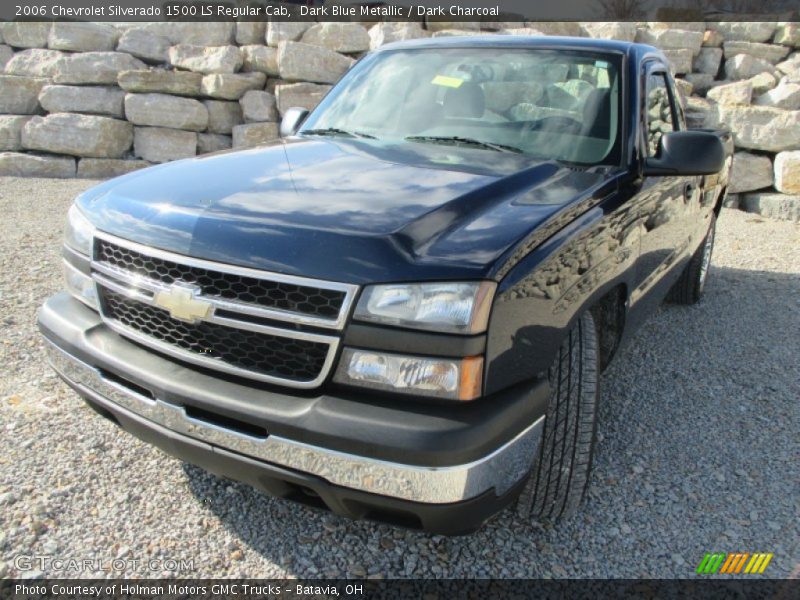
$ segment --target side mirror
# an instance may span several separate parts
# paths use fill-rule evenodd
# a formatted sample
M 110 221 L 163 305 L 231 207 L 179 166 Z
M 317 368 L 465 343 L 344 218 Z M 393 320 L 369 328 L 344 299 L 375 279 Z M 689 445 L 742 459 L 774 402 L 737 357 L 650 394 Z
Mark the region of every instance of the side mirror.
M 664 132 L 660 141 L 658 158 L 647 158 L 644 167 L 644 175 L 648 176 L 695 175 L 714 175 L 723 169 L 725 160 L 725 150 L 722 142 L 715 133 L 708 131 L 691 131 Z
M 285 113 L 280 124 L 280 137 L 287 137 L 295 134 L 310 112 L 306 109 L 297 107 L 291 107 Z

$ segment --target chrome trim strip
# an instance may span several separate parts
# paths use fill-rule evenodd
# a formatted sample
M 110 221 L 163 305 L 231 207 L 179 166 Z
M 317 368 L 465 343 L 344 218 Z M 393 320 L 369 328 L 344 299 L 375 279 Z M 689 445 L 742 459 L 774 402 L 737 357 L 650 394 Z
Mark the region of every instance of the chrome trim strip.
M 212 311 L 211 316 L 204 318 L 202 322 L 213 323 L 229 327 L 273 335 L 279 337 L 331 344 L 335 343 L 339 338 L 335 336 L 285 329 L 256 323 L 240 321 L 232 318 L 216 316 Z M 138 289 L 126 287 L 104 276 L 94 273 L 93 279 L 110 290 L 126 297 L 159 309 L 163 311 L 164 309 L 156 305 L 152 296 L 140 293 Z M 202 295 L 203 299 L 208 298 Z M 166 285 L 163 289 L 167 289 Z
M 252 380 L 301 389 L 310 389 L 320 386 L 328 376 L 332 366 L 340 340 L 337 338 L 299 332 L 297 336 L 285 335 L 289 332 L 280 329 L 281 336 L 293 339 L 307 339 L 299 335 L 323 338 L 329 343 L 328 351 L 320 372 L 313 380 L 304 381 L 296 380 L 260 373 L 255 371 L 234 366 L 226 362 L 184 349 L 141 333 L 101 314 L 104 324 L 121 335 L 181 360 L 207 368 Z M 324 341 L 320 339 L 311 341 Z
M 441 467 L 429 467 L 390 462 L 331 450 L 272 435 L 262 439 L 188 417 L 184 408 L 159 399 L 151 400 L 103 377 L 100 371 L 70 355 L 49 341 L 46 346 L 49 361 L 57 372 L 95 400 L 117 411 L 133 413 L 180 434 L 271 463 L 319 476 L 333 484 L 363 491 L 422 503 L 441 504 L 456 502 L 475 497 L 490 489 L 500 496 L 529 472 L 540 441 L 544 420 L 543 416 L 504 445 L 478 460 L 460 465 Z
M 211 302 L 219 308 L 259 317 L 324 328 L 343 330 L 359 287 L 356 285 L 288 275 L 237 266 L 194 258 L 154 248 L 126 240 L 100 231 L 95 231 L 95 237 L 149 256 L 177 263 L 186 266 L 206 269 L 217 272 L 249 277 L 269 282 L 283 283 L 343 292 L 345 295 L 336 320 L 310 316 L 283 310 L 264 307 L 258 305 L 226 300 L 214 296 L 202 295 L 202 299 Z M 151 279 L 134 276 L 121 269 L 116 269 L 93 258 L 91 265 L 93 269 L 132 285 L 152 291 L 169 287 Z

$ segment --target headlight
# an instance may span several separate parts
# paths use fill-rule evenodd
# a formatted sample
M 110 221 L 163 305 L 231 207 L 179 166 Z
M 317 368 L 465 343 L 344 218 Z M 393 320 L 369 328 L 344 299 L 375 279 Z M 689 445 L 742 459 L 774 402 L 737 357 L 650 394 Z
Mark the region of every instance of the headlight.
M 92 242 L 95 228 L 74 204 L 68 211 L 66 228 L 65 229 L 65 243 L 75 251 L 87 256 L 91 256 L 92 250 Z
M 471 400 L 480 397 L 483 368 L 483 357 L 470 357 L 462 359 L 445 359 L 409 356 L 371 351 L 365 351 L 345 348 L 335 378 L 336 382 L 399 393 L 442 398 L 456 400 Z
M 357 305 L 354 318 L 359 320 L 440 332 L 470 334 L 480 333 L 486 330 L 492 301 L 496 287 L 495 282 L 482 282 L 456 283 L 450 282 L 432 283 L 376 285 L 365 289 Z
M 98 310 L 98 301 L 94 281 L 87 275 L 80 271 L 68 262 L 64 261 L 64 270 L 67 289 L 74 297 L 95 310 Z

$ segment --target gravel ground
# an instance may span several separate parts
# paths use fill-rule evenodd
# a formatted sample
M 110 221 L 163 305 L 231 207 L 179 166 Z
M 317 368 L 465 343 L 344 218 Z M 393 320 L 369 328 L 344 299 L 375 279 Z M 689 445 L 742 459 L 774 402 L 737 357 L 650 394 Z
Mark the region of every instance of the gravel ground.
M 575 517 L 555 527 L 523 525 L 506 512 L 472 536 L 448 539 L 369 523 L 357 523 L 263 496 L 246 486 L 232 484 L 169 457 L 125 434 L 90 411 L 45 365 L 34 322 L 37 305 L 61 287 L 59 248 L 63 217 L 72 197 L 93 182 L 0 178 L 0 245 L 2 320 L 0 324 L 0 576 L 64 575 L 50 566 L 21 572 L 14 559 L 24 554 L 100 560 L 108 571 L 85 571 L 84 576 L 114 575 L 111 559 L 124 558 L 128 575 L 258 577 L 368 576 L 382 577 L 689 577 L 706 551 L 775 552 L 767 576 L 799 575 L 800 389 L 800 226 L 725 209 L 720 220 L 714 266 L 704 301 L 692 308 L 663 306 L 620 354 L 603 378 L 601 418 L 593 481 L 586 503 Z

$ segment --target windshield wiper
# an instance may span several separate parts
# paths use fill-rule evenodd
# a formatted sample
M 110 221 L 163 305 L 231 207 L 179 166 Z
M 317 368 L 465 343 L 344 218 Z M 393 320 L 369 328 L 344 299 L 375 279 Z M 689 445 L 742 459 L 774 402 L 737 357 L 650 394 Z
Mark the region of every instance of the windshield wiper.
M 376 136 L 355 131 L 350 131 L 338 128 L 323 128 L 319 129 L 302 130 L 300 133 L 308 135 L 333 135 L 331 136 L 342 135 L 350 137 L 358 138 L 377 139 Z
M 505 152 L 522 153 L 522 150 L 513 146 L 483 141 L 471 138 L 459 136 L 408 136 L 404 140 L 415 142 L 426 142 L 448 144 L 459 144 L 468 145 L 501 152 Z

